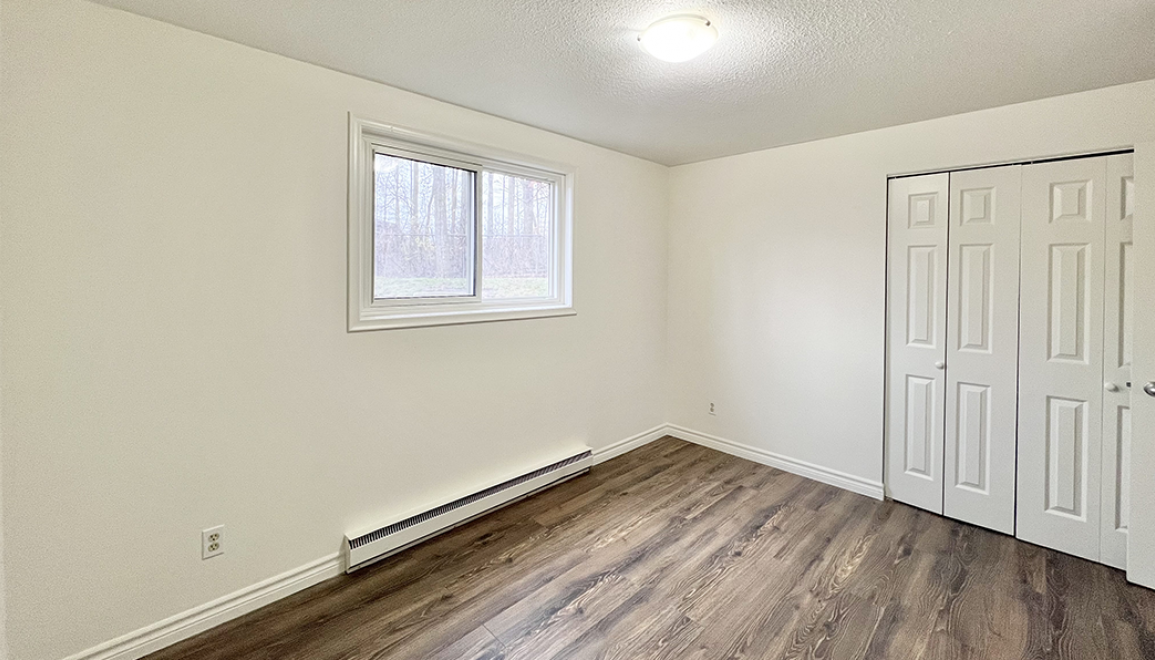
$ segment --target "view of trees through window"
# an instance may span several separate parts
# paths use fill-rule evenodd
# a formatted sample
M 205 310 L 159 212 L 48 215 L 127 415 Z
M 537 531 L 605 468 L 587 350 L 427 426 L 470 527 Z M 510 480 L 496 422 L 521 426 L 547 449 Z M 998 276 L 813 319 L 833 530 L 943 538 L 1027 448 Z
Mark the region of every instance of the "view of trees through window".
M 396 299 L 465 296 L 473 295 L 475 285 L 473 273 L 475 214 L 473 196 L 475 172 L 379 153 L 374 157 L 374 299 Z M 490 299 L 540 298 L 549 296 L 550 246 L 553 206 L 552 184 L 548 181 L 485 171 L 482 182 L 482 298 Z
M 471 171 L 377 153 L 374 160 L 374 298 L 381 299 L 468 296 L 474 294 L 473 248 L 474 214 L 473 194 L 475 174 Z
M 552 185 L 546 181 L 486 171 L 483 177 L 482 230 L 483 298 L 525 298 L 549 296 L 550 242 L 553 202 Z

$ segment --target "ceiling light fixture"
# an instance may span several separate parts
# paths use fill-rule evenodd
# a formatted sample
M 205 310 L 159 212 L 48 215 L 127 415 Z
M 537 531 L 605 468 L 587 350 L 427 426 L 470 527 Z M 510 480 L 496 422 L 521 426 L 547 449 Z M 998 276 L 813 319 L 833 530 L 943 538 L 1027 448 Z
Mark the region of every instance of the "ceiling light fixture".
M 654 23 L 644 30 L 638 38 L 643 48 L 656 58 L 669 62 L 684 62 L 700 55 L 710 48 L 717 40 L 718 32 L 708 19 L 694 15 L 678 15 L 665 18 Z

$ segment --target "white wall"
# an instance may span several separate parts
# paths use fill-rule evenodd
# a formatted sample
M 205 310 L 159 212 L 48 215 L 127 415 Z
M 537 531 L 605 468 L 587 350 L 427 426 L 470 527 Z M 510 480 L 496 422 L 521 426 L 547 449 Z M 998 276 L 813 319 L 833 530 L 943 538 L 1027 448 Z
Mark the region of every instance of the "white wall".
M 666 418 L 676 424 L 876 482 L 882 481 L 886 206 L 887 175 L 1125 147 L 1155 138 L 1155 81 L 1144 82 L 677 167 L 671 170 L 669 350 L 671 389 Z M 709 401 L 717 403 L 717 417 L 706 413 Z
M 4 553 L 3 494 L 3 400 L 4 388 L 0 377 L 0 660 L 8 660 L 8 654 L 6 588 Z M 4 117 L 2 101 L 2 81 L 6 74 L 5 48 L 0 47 L 0 125 L 2 125 Z M 3 200 L 6 194 L 0 184 L 0 256 L 6 239 L 3 228 Z M 0 45 L 7 36 L 7 26 L 4 20 L 3 3 L 7 0 L 0 0 Z M 2 299 L 4 287 L 2 269 L 0 269 L 0 301 Z M 0 341 L 0 374 L 3 374 L 3 347 Z M 0 329 L 3 323 L 3 315 L 0 311 Z M 0 164 L 3 160 L 3 155 L 0 151 Z
M 18 660 L 55 660 L 336 551 L 345 527 L 411 508 L 577 441 L 602 447 L 664 422 L 667 168 L 398 90 L 77 0 L 4 0 L 0 113 L 0 234 L 0 326 L 4 503 L 11 653 Z M 347 112 L 577 166 L 575 221 L 575 317 L 349 334 L 345 330 Z M 227 524 L 227 554 L 209 562 L 198 557 L 201 528 Z
M 0 88 L 0 433 L 10 646 L 17 660 L 55 660 L 333 552 L 345 527 L 409 508 L 576 440 L 600 447 L 668 421 L 869 480 L 881 481 L 886 175 L 1117 147 L 1155 138 L 1155 81 L 1147 82 L 684 166 L 673 170 L 453 106 L 77 0 L 3 0 Z M 349 112 L 577 166 L 575 317 L 359 334 L 345 332 L 346 117 Z M 227 524 L 229 552 L 207 563 L 199 560 L 199 529 Z

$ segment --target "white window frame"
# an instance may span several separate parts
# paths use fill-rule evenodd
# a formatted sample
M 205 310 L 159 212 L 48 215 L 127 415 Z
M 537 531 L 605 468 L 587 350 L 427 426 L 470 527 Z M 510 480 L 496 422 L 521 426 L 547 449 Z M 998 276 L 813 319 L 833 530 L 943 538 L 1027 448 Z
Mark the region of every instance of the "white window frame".
M 572 207 L 575 172 L 573 168 L 487 147 L 373 121 L 350 114 L 348 229 L 348 331 L 363 331 L 575 315 L 572 300 Z M 462 296 L 374 300 L 374 213 L 373 196 L 374 156 L 379 153 L 474 171 L 474 295 Z M 542 298 L 482 300 L 482 178 L 487 171 L 549 181 L 553 184 L 553 226 L 551 230 L 551 295 Z

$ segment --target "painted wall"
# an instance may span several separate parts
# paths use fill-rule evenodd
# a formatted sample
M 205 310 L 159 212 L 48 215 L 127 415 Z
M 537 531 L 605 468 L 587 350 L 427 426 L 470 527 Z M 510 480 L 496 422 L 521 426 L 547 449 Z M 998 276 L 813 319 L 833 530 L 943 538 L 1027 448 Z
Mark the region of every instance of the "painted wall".
M 1155 381 L 1155 304 L 1155 270 L 1146 265 L 1155 263 L 1155 141 L 1137 145 L 1135 156 L 1136 201 L 1134 224 L 1134 248 L 1137 266 L 1134 279 L 1136 299 L 1145 303 L 1136 305 L 1133 320 L 1133 347 L 1132 429 L 1147 430 L 1155 428 L 1155 401 L 1141 391 L 1146 382 Z M 1140 431 L 1132 445 L 1130 513 L 1128 536 L 1128 579 L 1155 590 L 1155 481 L 1150 476 L 1155 473 L 1155 443 L 1151 442 L 1152 434 Z
M 671 390 L 666 414 L 670 422 L 875 482 L 882 481 L 885 300 L 886 182 L 887 175 L 1125 147 L 1155 138 L 1155 80 L 677 167 L 671 170 L 669 349 Z M 708 415 L 708 402 L 716 403 L 717 416 Z
M 1120 147 L 1155 138 L 1155 81 L 1141 83 L 678 167 L 672 170 L 541 131 L 77 0 L 3 0 L 0 90 L 0 426 L 9 642 L 17 660 L 55 660 L 334 552 L 345 529 L 417 506 L 574 442 L 600 447 L 668 421 L 869 481 L 881 481 L 886 175 Z M 346 117 L 349 112 L 577 166 L 575 317 L 355 334 L 345 332 Z M 228 554 L 205 563 L 199 559 L 199 529 L 227 524 Z
M 7 632 L 7 604 L 6 569 L 4 559 L 4 539 L 5 533 L 3 515 L 3 401 L 4 389 L 0 381 L 0 660 L 9 659 Z M 0 255 L 7 239 L 3 229 L 3 200 L 6 194 L 0 185 Z M 6 23 L 3 19 L 3 4 L 4 0 L 0 0 L 0 44 L 2 44 L 7 35 Z M 6 69 L 4 55 L 5 49 L 0 45 L 0 93 L 3 91 L 2 84 Z M 4 287 L 2 268 L 0 271 L 0 299 L 2 299 Z M 3 347 L 0 341 L 0 374 L 3 374 Z M 0 97 L 0 126 L 2 126 L 4 117 L 2 102 Z M 0 311 L 0 329 L 3 324 L 3 315 Z M 0 165 L 3 161 L 3 155 L 0 151 Z
M 77 0 L 4 0 L 0 88 L 0 236 L 0 327 L 4 504 L 11 654 L 19 660 L 56 660 L 337 551 L 345 529 L 422 505 L 578 442 L 598 448 L 664 423 L 668 170 L 662 166 L 398 90 Z M 347 116 L 348 112 L 577 166 L 575 233 L 575 317 L 350 334 L 345 331 Z M 227 555 L 201 562 L 200 529 L 226 524 Z

